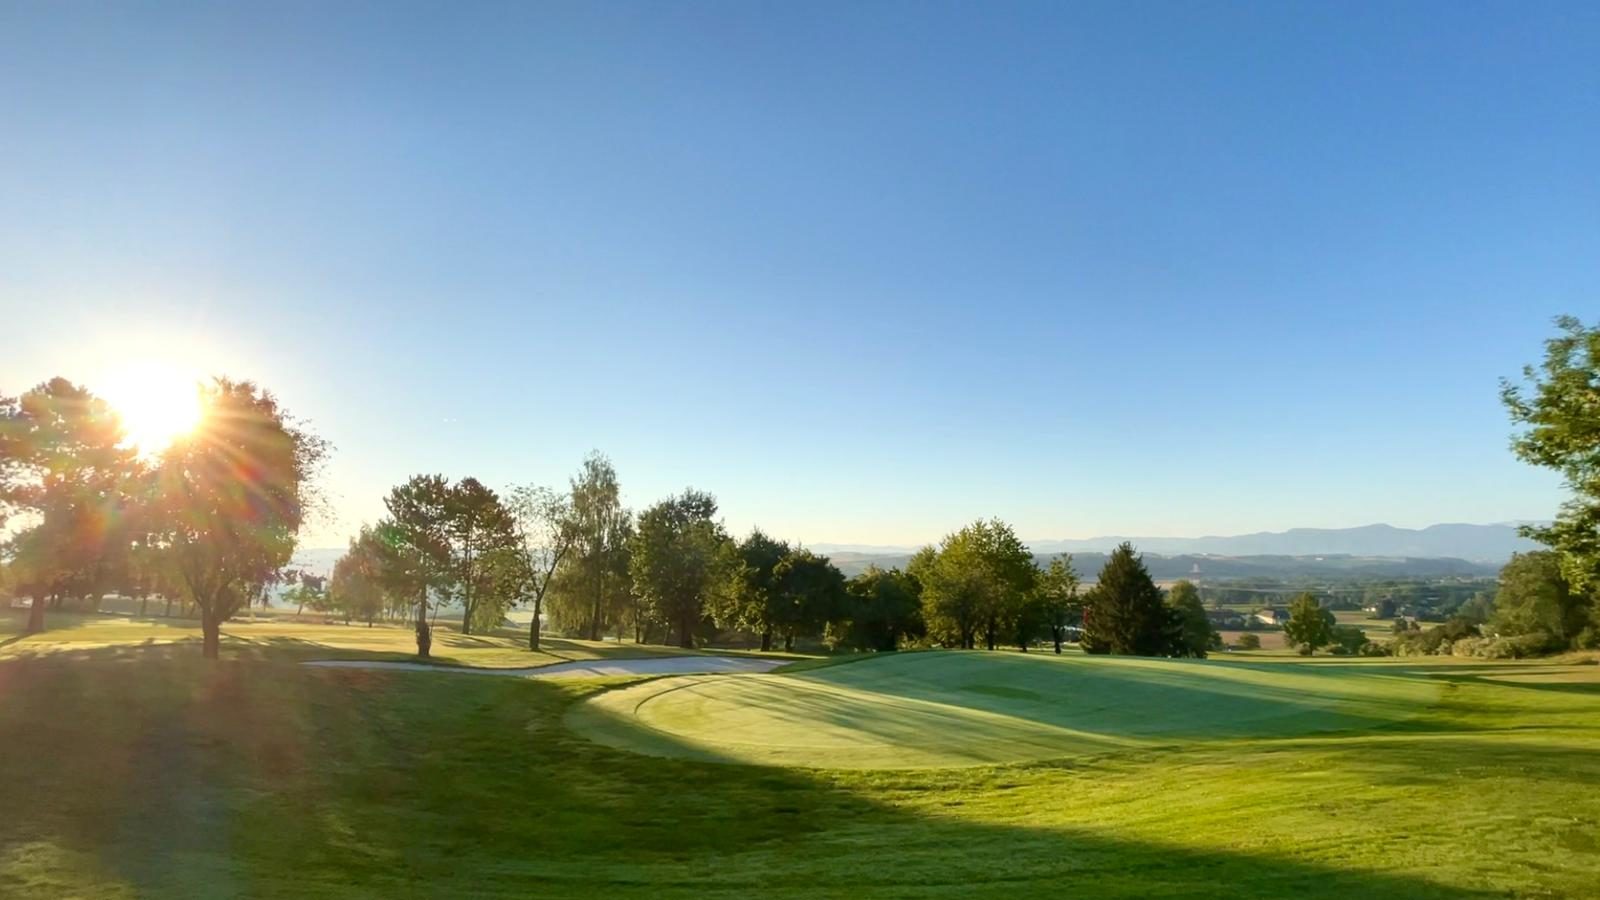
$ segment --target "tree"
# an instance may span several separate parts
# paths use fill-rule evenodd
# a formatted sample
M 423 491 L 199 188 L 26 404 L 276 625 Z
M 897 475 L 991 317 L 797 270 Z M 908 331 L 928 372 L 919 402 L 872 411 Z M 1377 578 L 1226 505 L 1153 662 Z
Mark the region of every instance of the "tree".
M 1082 615 L 1082 602 L 1078 594 L 1079 580 L 1070 555 L 1057 555 L 1039 575 L 1036 585 L 1036 592 L 1043 621 L 1050 633 L 1056 654 L 1061 654 L 1068 627 Z
M 1364 647 L 1369 643 L 1364 631 L 1356 625 L 1336 625 L 1330 630 L 1329 643 L 1334 647 L 1337 654 L 1346 655 L 1353 655 L 1361 653 Z
M 502 621 L 506 611 L 519 595 L 529 573 L 521 568 L 515 520 L 496 493 L 475 478 L 466 477 L 451 488 L 446 498 L 446 533 L 451 548 L 453 593 L 463 607 L 461 633 L 470 635 L 474 627 L 491 627 Z
M 1566 576 L 1561 554 L 1553 551 L 1534 551 L 1515 555 L 1500 572 L 1500 585 L 1495 597 L 1491 630 L 1506 635 L 1546 634 L 1553 648 L 1569 648 L 1588 623 L 1593 611 L 1580 593 L 1574 591 Z
M 1261 645 L 1259 636 L 1252 633 L 1246 633 L 1240 635 L 1237 641 L 1237 647 L 1241 650 L 1259 650 Z
M 846 586 L 849 597 L 847 617 L 846 640 L 853 648 L 880 651 L 896 651 L 903 639 L 918 637 L 925 632 L 921 617 L 921 586 L 914 577 L 898 569 L 883 570 L 875 566 L 870 567 L 850 580 Z
M 594 451 L 584 460 L 580 473 L 571 481 L 572 515 L 575 538 L 569 556 L 567 577 L 562 579 L 563 599 L 569 601 L 568 618 L 578 612 L 590 640 L 599 640 L 609 619 L 618 615 L 620 589 L 626 589 L 626 580 L 617 576 L 627 571 L 626 555 L 631 527 L 631 516 L 621 503 L 617 473 L 608 458 Z
M 315 576 L 300 571 L 296 583 L 284 593 L 283 598 L 286 603 L 296 604 L 296 616 L 300 615 L 306 606 L 310 606 L 314 611 L 324 609 L 326 602 L 326 578 Z
M 1494 594 L 1487 591 L 1479 591 L 1461 604 L 1457 611 L 1458 615 L 1475 625 L 1484 625 L 1493 617 L 1495 609 Z
M 578 530 L 573 511 L 570 494 L 564 495 L 542 486 L 528 485 L 513 489 L 510 504 L 517 535 L 517 550 L 527 573 L 524 601 L 532 604 L 533 612 L 529 634 L 529 649 L 536 651 L 540 649 L 543 602 L 559 567 L 577 540 Z
M 719 583 L 725 583 L 729 554 L 725 545 L 730 541 L 715 518 L 717 506 L 714 496 L 691 489 L 655 504 L 640 514 L 629 555 L 633 586 L 648 614 L 676 630 L 678 645 L 692 649 L 695 635 L 703 619 L 708 598 Z
M 923 586 L 923 610 L 930 636 L 949 646 L 972 649 L 980 632 L 988 649 L 994 649 L 1002 635 L 1019 635 L 1018 623 L 1031 596 L 1038 573 L 1031 553 L 1007 524 L 998 520 L 979 520 L 946 537 L 937 550 L 926 548 L 913 558 L 909 569 Z
M 137 468 L 134 451 L 123 446 L 124 434 L 116 414 L 102 399 L 62 378 L 55 378 L 16 398 L 0 398 L 0 527 L 18 513 L 34 523 L 13 537 L 8 552 L 26 573 L 27 593 L 34 597 L 25 634 L 44 630 L 46 599 L 71 591 L 98 595 L 119 574 L 114 570 L 127 562 L 127 521 L 133 507 L 128 493 Z
M 773 636 L 780 614 L 775 572 L 778 566 L 792 551 L 787 543 L 770 537 L 757 528 L 736 546 L 737 561 L 732 566 L 732 580 L 717 618 L 725 627 L 743 628 L 760 635 L 760 648 L 763 652 L 771 650 Z
M 298 531 L 313 501 L 312 480 L 328 450 L 326 442 L 296 425 L 271 394 L 250 383 L 219 378 L 203 391 L 204 418 L 192 433 L 177 440 L 162 455 L 158 469 L 156 526 L 182 593 L 200 612 L 204 657 L 219 656 L 220 625 L 252 599 L 262 584 L 290 560 Z
M 1289 607 L 1291 617 L 1284 627 L 1285 636 L 1294 645 L 1298 645 L 1306 655 L 1332 643 L 1336 619 L 1332 611 L 1324 608 L 1311 592 L 1302 592 L 1292 600 Z
M 975 567 L 963 565 L 955 557 L 957 553 L 948 553 L 927 545 L 912 556 L 907 570 L 921 585 L 922 615 L 929 638 L 947 647 L 969 649 L 973 647 L 981 590 L 980 577 Z M 954 536 L 945 538 L 944 544 L 947 549 Z
M 842 617 L 847 596 L 844 577 L 828 558 L 804 549 L 790 551 L 775 567 L 772 576 L 775 613 L 773 624 L 784 634 L 784 651 L 792 651 L 796 637 L 815 635 L 831 620 Z
M 1173 585 L 1167 596 L 1166 603 L 1169 615 L 1169 655 L 1176 657 L 1206 658 L 1208 649 L 1213 646 L 1215 634 L 1200 598 L 1198 588 L 1189 580 L 1180 580 Z
M 448 530 L 450 487 L 443 475 L 419 475 L 392 489 L 385 501 L 389 516 L 376 527 L 385 551 L 382 576 L 388 590 L 402 596 L 413 598 L 416 605 L 415 632 L 419 658 L 431 656 L 432 628 L 429 618 L 430 594 L 448 585 L 452 569 L 451 545 Z
M 1142 560 L 1135 552 L 1130 543 L 1124 542 L 1110 554 L 1086 600 L 1082 646 L 1087 652 L 1123 655 L 1160 656 L 1168 650 L 1168 615 L 1161 591 L 1156 586 Z
M 1524 366 L 1525 386 L 1502 380 L 1500 394 L 1514 424 L 1527 428 L 1513 438 L 1512 450 L 1523 461 L 1559 472 L 1571 494 L 1550 526 L 1523 526 L 1522 533 L 1559 551 L 1563 576 L 1574 589 L 1586 595 L 1600 587 L 1600 413 L 1600 325 L 1590 328 L 1574 317 L 1564 315 L 1555 321 L 1561 334 L 1545 342 L 1545 359 L 1539 368 Z
M 346 553 L 336 561 L 329 581 L 328 598 L 333 608 L 341 612 L 347 623 L 352 617 L 364 620 L 370 628 L 375 618 L 387 607 L 383 573 L 386 553 L 381 534 L 370 526 L 362 526 L 358 535 L 350 540 Z

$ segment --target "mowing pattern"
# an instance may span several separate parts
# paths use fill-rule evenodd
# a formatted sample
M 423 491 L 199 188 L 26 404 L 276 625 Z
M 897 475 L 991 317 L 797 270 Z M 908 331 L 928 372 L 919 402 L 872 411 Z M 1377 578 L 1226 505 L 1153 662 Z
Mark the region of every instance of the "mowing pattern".
M 994 764 L 1109 752 L 1185 741 L 1297 736 L 1320 731 L 1370 729 L 1421 713 L 1438 697 L 1439 686 L 1427 677 L 1369 666 L 1263 664 L 984 653 L 939 652 L 902 654 L 790 674 L 685 676 L 655 680 L 601 694 L 573 708 L 566 720 L 570 728 L 599 743 L 644 754 L 717 761 L 818 768 L 908 768 Z

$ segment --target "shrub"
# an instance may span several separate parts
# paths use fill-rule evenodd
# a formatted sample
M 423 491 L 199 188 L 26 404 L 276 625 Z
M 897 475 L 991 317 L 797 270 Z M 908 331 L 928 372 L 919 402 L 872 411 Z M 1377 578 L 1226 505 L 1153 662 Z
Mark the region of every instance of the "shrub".
M 1239 636 L 1236 645 L 1239 650 L 1259 650 L 1261 645 L 1259 636 L 1252 633 L 1246 633 Z
M 1487 659 L 1514 659 L 1540 655 L 1552 651 L 1554 642 L 1547 633 L 1538 632 L 1524 635 L 1469 638 L 1464 638 L 1451 644 L 1451 656 Z
M 1392 655 L 1392 650 L 1388 645 L 1369 641 L 1361 646 L 1360 651 L 1360 655 L 1366 657 L 1384 657 Z
M 1362 629 L 1353 625 L 1336 625 L 1332 630 L 1331 637 L 1336 655 L 1349 655 L 1358 653 L 1363 645 L 1367 643 L 1367 639 Z

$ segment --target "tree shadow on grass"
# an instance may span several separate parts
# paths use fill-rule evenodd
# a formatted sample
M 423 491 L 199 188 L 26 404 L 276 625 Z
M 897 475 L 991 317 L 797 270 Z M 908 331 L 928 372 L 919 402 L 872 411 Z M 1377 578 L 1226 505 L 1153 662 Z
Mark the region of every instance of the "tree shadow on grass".
M 433 674 L 304 669 L 272 645 L 216 663 L 201 661 L 190 646 L 112 647 L 0 664 L 0 768 L 24 776 L 0 780 L 0 860 L 16 846 L 59 846 L 65 858 L 95 863 L 71 874 L 80 894 L 119 884 L 146 895 L 673 897 L 828 896 L 958 897 L 1067 891 L 1096 896 L 1490 897 L 1504 893 L 1447 886 L 1413 875 L 1349 870 L 1283 854 L 1172 846 L 1122 838 L 1090 828 L 1029 828 L 907 808 L 897 796 L 950 797 L 1010 789 L 1017 778 L 1040 790 L 1069 791 L 1094 772 L 1005 770 L 847 775 L 661 759 L 601 748 L 562 728 L 563 713 L 595 687 L 504 679 L 446 679 Z

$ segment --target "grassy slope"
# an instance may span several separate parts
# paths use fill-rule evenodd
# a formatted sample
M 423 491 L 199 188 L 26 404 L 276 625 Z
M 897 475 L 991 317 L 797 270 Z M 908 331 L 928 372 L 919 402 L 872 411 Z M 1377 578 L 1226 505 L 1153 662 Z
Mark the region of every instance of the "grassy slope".
M 1002 763 L 1240 738 L 1270 738 L 1329 731 L 1385 727 L 1426 711 L 1443 687 L 1423 670 L 1354 665 L 1313 665 L 1092 658 L 1076 655 L 945 653 L 900 654 L 851 665 L 757 677 L 687 676 L 657 680 L 607 693 L 571 711 L 568 725 L 611 746 L 666 756 L 826 768 L 900 768 Z
M 1600 877 L 1600 698 L 1592 667 L 1439 664 L 1440 699 L 1420 716 L 1378 731 L 1263 739 L 1175 737 L 1171 742 L 1034 765 L 914 771 L 817 771 L 721 765 L 635 755 L 594 745 L 561 727 L 563 714 L 599 686 L 301 668 L 281 645 L 234 643 L 222 663 L 207 665 L 185 644 L 74 649 L 0 660 L 0 893 L 22 896 L 716 896 L 1011 897 L 1063 892 L 1085 896 L 1382 897 L 1592 896 Z M 815 669 L 842 678 L 873 663 Z M 1272 663 L 1293 678 L 1307 663 Z

